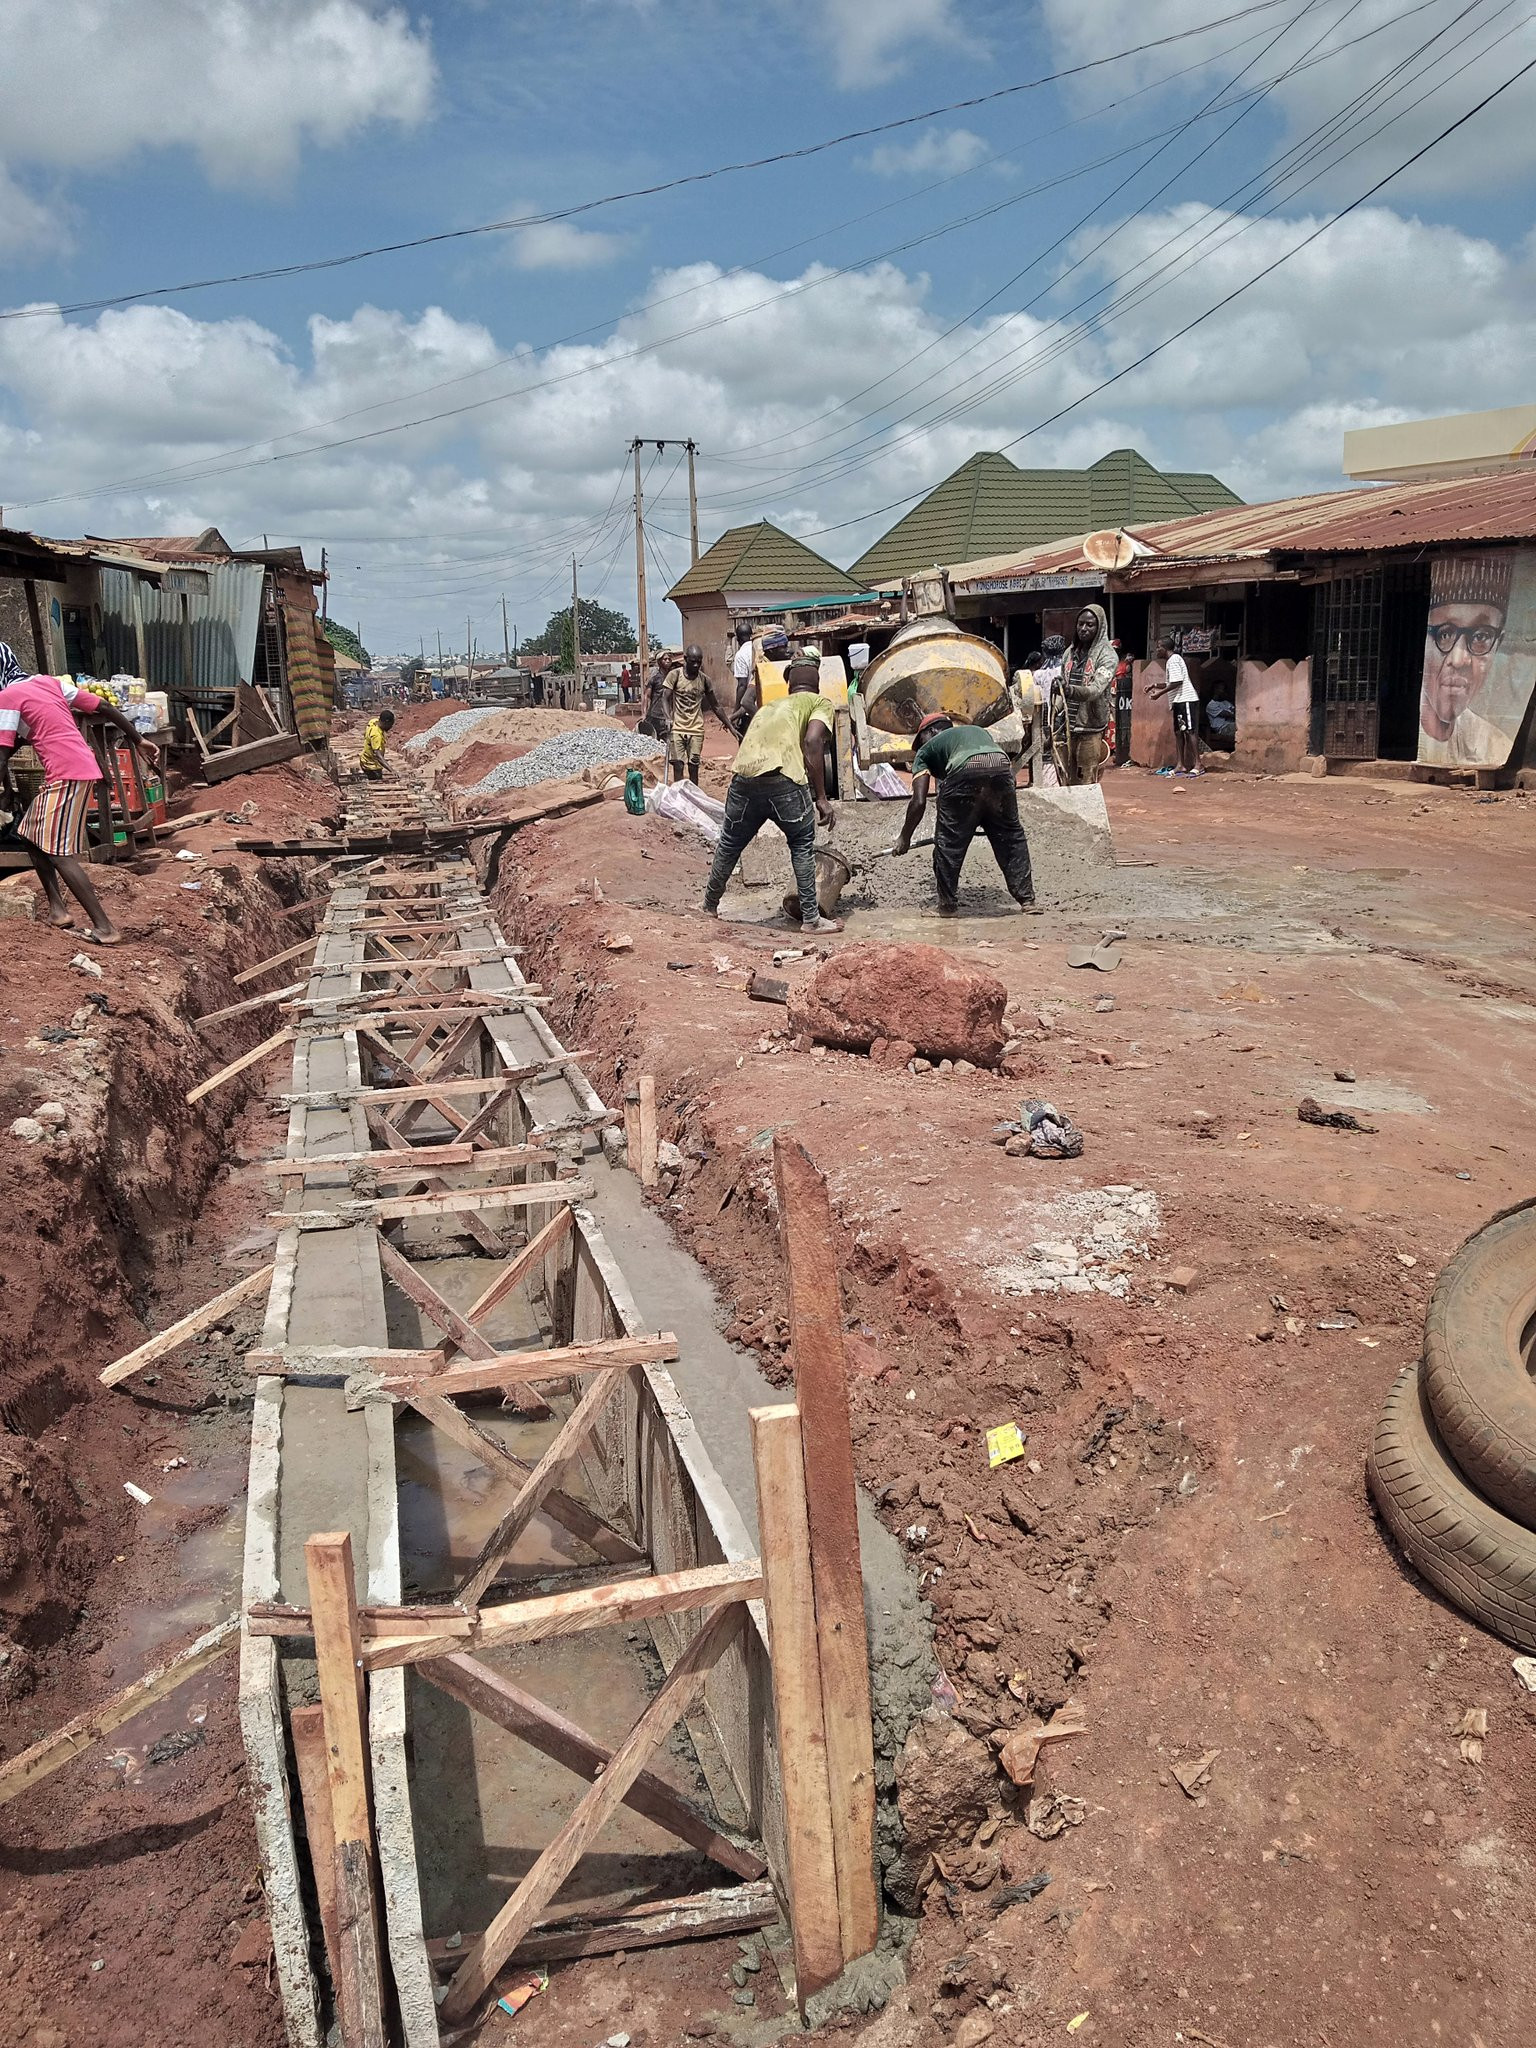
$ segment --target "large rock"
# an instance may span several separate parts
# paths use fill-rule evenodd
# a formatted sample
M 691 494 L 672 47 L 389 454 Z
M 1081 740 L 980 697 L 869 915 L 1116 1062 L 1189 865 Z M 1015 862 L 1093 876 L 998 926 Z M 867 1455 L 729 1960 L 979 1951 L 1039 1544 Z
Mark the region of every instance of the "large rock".
M 904 1836 L 901 1852 L 885 1873 L 886 1891 L 905 1913 L 919 1911 L 922 1894 L 933 1873 L 933 1854 L 959 1851 L 986 1817 L 997 1796 L 997 1772 L 988 1747 L 948 1715 L 936 1709 L 919 1717 L 910 1729 L 895 1768 L 899 1810 Z
M 790 993 L 788 1008 L 790 1026 L 829 1046 L 864 1052 L 880 1041 L 904 1041 L 929 1060 L 960 1059 L 994 1066 L 1010 1036 L 1002 1020 L 1009 993 L 1002 982 L 935 946 L 862 944 L 846 946 L 824 961 L 810 980 Z

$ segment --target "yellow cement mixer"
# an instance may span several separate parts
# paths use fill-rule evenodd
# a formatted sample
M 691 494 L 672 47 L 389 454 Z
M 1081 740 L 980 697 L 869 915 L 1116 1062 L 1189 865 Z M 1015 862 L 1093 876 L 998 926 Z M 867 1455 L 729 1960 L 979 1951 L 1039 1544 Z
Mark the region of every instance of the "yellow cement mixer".
M 945 615 L 919 617 L 900 629 L 866 669 L 859 690 L 865 720 L 876 730 L 895 735 L 913 735 L 924 718 L 942 711 L 959 723 L 990 725 L 1013 710 L 1003 652 L 990 642 L 961 630 Z

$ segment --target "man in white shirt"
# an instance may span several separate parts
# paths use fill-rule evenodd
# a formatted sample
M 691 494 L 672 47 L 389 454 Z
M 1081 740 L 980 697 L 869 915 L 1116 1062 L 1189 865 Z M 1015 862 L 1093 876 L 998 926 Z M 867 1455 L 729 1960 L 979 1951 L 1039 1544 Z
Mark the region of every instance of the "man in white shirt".
M 732 663 L 735 694 L 731 723 L 739 738 L 743 736 L 757 705 L 755 701 L 749 705 L 748 699 L 755 683 L 756 671 L 756 650 L 754 646 L 752 625 L 747 620 L 738 620 L 735 626 L 737 644 Z
M 1158 641 L 1155 651 L 1164 668 L 1164 681 L 1149 685 L 1150 696 L 1170 698 L 1177 754 L 1177 764 L 1173 773 L 1195 775 L 1200 774 L 1198 728 L 1200 698 L 1183 657 L 1173 649 L 1171 641 L 1165 638 Z

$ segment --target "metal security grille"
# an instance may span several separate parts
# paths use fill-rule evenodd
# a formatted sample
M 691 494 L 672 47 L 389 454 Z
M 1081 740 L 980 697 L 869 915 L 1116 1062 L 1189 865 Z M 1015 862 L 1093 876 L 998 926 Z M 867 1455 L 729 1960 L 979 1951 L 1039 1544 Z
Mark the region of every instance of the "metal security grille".
M 1384 580 L 1380 567 L 1360 575 L 1336 579 L 1318 589 L 1313 669 L 1312 749 L 1334 759 L 1371 759 L 1377 756 L 1380 712 Z

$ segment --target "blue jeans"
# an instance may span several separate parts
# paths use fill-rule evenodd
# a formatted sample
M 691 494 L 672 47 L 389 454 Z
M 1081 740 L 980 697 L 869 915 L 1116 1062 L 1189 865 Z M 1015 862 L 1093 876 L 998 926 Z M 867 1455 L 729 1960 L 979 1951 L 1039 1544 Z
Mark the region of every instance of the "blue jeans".
M 756 777 L 733 776 L 727 793 L 721 834 L 705 891 L 704 908 L 714 913 L 740 857 L 765 823 L 774 822 L 787 840 L 805 922 L 816 917 L 817 897 L 813 845 L 817 812 L 808 788 L 778 770 Z

